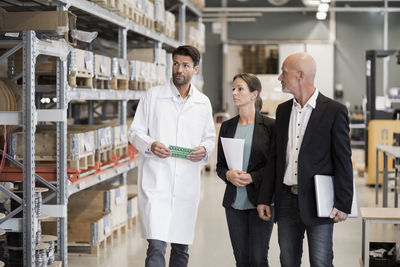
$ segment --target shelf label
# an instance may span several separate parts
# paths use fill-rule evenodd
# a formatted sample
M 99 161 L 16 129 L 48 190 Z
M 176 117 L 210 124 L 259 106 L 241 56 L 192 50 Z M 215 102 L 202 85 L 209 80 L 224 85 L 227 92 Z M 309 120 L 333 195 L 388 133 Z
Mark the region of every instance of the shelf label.
M 115 191 L 115 202 L 118 206 L 119 205 L 122 203 L 122 200 L 120 188 L 116 188 Z
M 105 65 L 105 60 L 104 56 L 100 56 L 100 72 L 102 73 L 106 73 L 107 71 L 107 69 Z
M 91 147 L 89 132 L 85 132 L 84 135 L 84 146 L 86 151 L 88 152 L 92 151 L 92 145 Z
M 84 51 L 85 67 L 85 68 L 89 70 L 92 69 L 93 63 L 92 65 L 91 59 L 91 55 L 89 51 Z
M 104 233 L 106 236 L 110 234 L 111 233 L 111 229 L 109 221 L 109 217 L 108 215 L 104 215 L 103 217 L 104 227 Z

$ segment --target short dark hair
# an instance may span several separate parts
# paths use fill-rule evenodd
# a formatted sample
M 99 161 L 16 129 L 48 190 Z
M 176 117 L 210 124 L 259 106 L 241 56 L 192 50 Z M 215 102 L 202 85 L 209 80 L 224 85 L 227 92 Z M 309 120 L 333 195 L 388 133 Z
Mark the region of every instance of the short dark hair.
M 233 80 L 234 82 L 237 78 L 241 78 L 247 85 L 250 91 L 251 92 L 258 91 L 258 94 L 255 102 L 255 106 L 257 111 L 260 111 L 262 108 L 263 103 L 260 95 L 261 93 L 262 87 L 261 83 L 259 79 L 256 75 L 249 73 L 239 73 L 234 76 Z
M 173 50 L 172 55 L 173 59 L 176 55 L 188 56 L 192 58 L 194 65 L 194 66 L 198 66 L 200 61 L 200 53 L 198 49 L 196 47 L 188 45 L 184 45 L 178 47 Z

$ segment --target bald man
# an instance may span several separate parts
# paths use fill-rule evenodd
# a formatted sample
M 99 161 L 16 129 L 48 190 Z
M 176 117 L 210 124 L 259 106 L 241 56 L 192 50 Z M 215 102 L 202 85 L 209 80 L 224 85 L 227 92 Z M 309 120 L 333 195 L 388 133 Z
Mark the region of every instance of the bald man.
M 345 106 L 321 94 L 314 85 L 314 80 L 316 73 L 316 65 L 314 59 L 306 53 L 292 54 L 284 61 L 280 78 L 283 91 L 293 94 L 294 98 L 279 105 L 276 112 L 276 133 L 274 154 L 268 162 L 258 198 L 258 212 L 261 219 L 267 220 L 271 218 L 270 206 L 275 202 L 275 220 L 278 225 L 278 239 L 281 253 L 280 255 L 281 267 L 300 267 L 301 263 L 304 233 L 306 233 L 309 246 L 310 267 L 333 266 L 333 251 L 332 247 L 333 223 L 344 221 L 351 210 L 353 190 L 353 173 L 352 168 L 348 113 Z M 335 200 L 329 219 L 317 217 L 314 181 L 314 176 L 319 174 L 334 176 Z

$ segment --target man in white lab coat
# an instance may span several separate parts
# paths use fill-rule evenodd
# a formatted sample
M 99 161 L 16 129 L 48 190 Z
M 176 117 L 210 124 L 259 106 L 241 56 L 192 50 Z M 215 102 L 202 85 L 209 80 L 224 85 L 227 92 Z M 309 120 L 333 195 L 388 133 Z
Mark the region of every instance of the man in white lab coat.
M 215 129 L 212 117 L 212 110 L 209 98 L 197 90 L 191 83 L 192 77 L 198 72 L 200 57 L 199 51 L 194 47 L 185 45 L 177 48 L 173 51 L 173 78 L 164 85 L 149 89 L 140 100 L 133 122 L 129 130 L 129 140 L 140 152 L 138 182 L 138 197 L 139 219 L 143 237 L 148 240 L 148 245 L 145 267 L 165 267 L 165 254 L 167 243 L 171 243 L 170 267 L 180 267 L 187 266 L 189 257 L 188 246 L 193 243 L 195 224 L 200 196 L 200 177 L 201 165 L 207 162 L 209 156 L 213 151 L 215 143 Z M 170 145 L 195 149 L 184 159 L 176 158 L 171 156 Z

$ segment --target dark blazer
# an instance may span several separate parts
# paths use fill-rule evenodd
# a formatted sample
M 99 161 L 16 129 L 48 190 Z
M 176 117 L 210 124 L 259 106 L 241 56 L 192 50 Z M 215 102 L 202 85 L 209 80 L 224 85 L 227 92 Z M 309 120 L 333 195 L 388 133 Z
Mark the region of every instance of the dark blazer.
M 350 213 L 351 209 L 353 190 L 353 175 L 351 157 L 351 150 L 349 134 L 349 122 L 347 108 L 343 105 L 319 93 L 316 103 L 316 107 L 312 112 L 307 126 L 299 153 L 298 166 L 298 198 L 300 214 L 303 221 L 306 225 L 314 225 L 332 223 L 331 218 L 317 218 L 314 182 L 314 175 L 318 174 L 333 175 L 335 195 L 334 206 L 343 212 Z M 288 133 L 291 110 L 293 105 L 293 98 L 279 105 L 276 114 L 276 120 L 275 159 L 269 161 L 263 181 L 258 200 L 260 204 L 270 204 L 275 193 L 275 220 L 279 220 L 279 210 L 280 198 L 283 191 L 283 180 L 286 167 L 286 157 L 288 138 Z M 270 175 L 274 175 L 276 179 L 269 179 Z
M 257 204 L 257 197 L 258 193 L 264 173 L 264 169 L 270 148 L 270 144 L 273 139 L 274 131 L 274 120 L 260 114 L 261 113 L 256 112 L 254 129 L 250 156 L 247 171 L 251 176 L 254 182 L 246 186 L 249 201 L 256 206 Z M 221 137 L 233 138 L 234 137 L 239 119 L 239 115 L 222 123 L 218 140 L 218 150 L 217 173 L 222 180 L 226 182 L 226 188 L 223 201 L 223 206 L 226 208 L 231 206 L 236 197 L 236 187 L 226 179 L 226 173 L 229 169 L 227 165 L 221 141 Z

